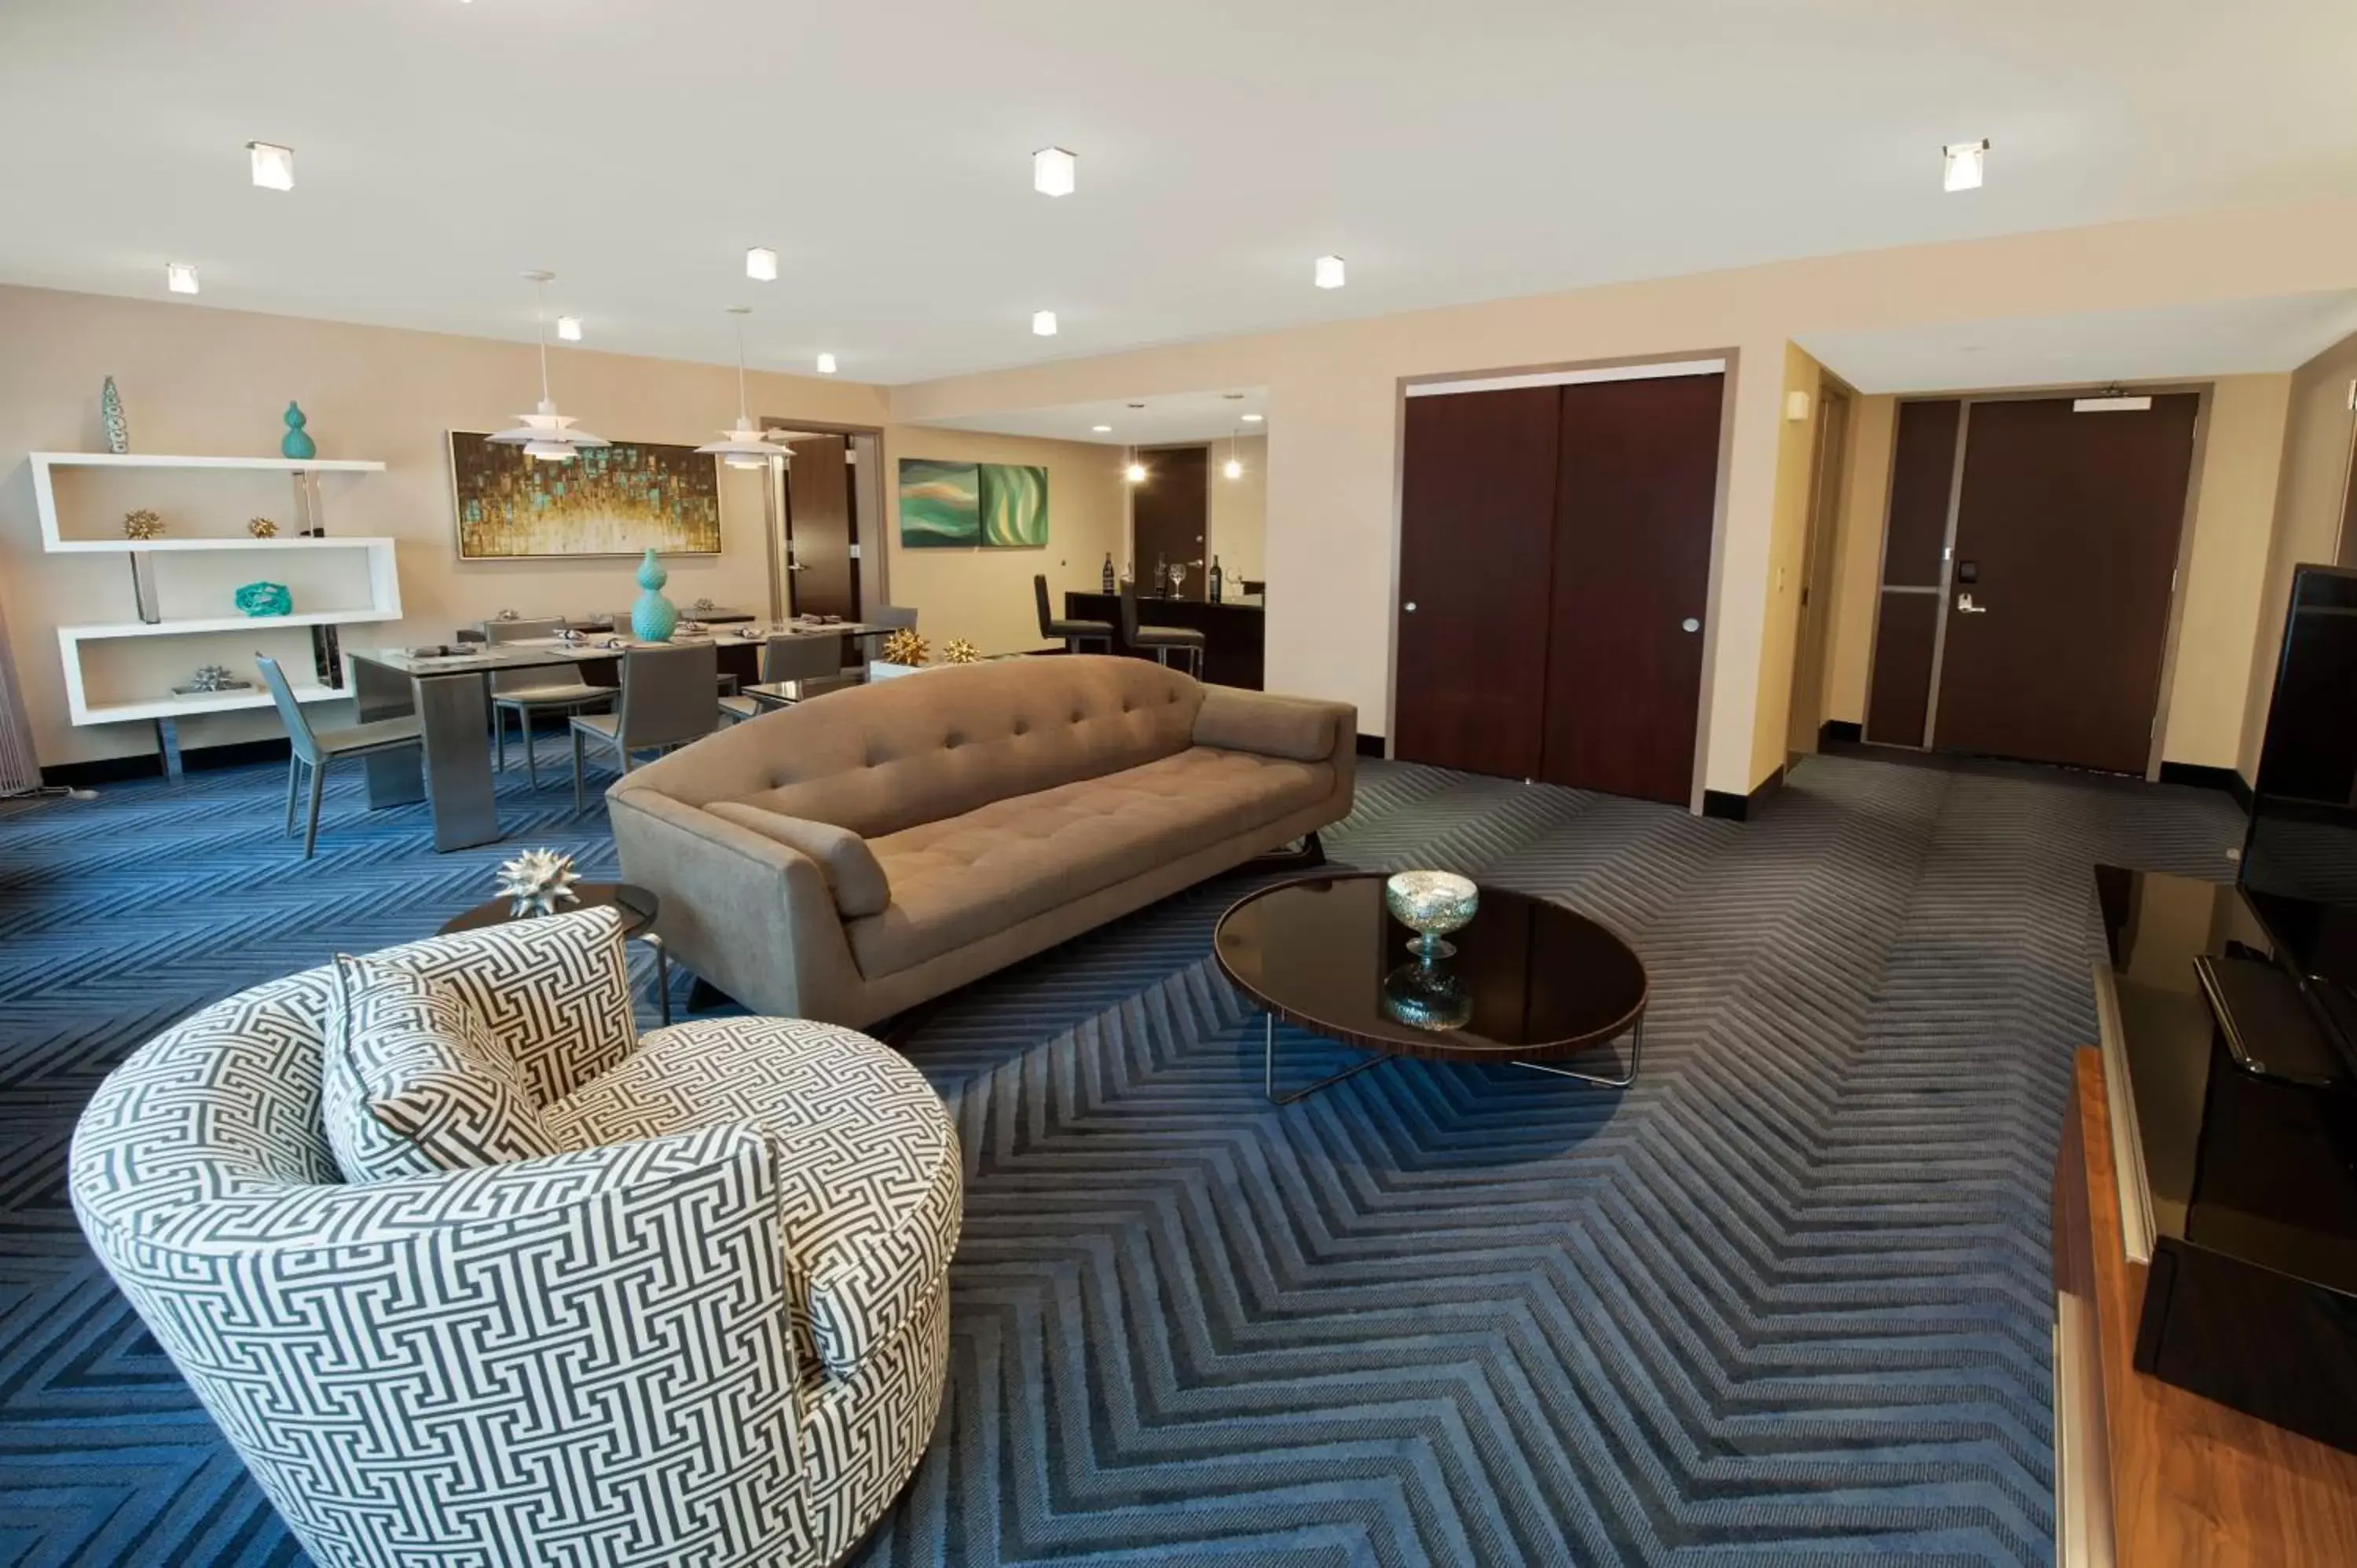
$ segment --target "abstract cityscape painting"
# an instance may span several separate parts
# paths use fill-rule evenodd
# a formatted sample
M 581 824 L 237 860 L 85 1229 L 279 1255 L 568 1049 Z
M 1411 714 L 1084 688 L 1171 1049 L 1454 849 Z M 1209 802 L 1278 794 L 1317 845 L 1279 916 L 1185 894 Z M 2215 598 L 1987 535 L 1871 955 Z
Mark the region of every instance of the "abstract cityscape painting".
M 561 556 L 637 556 L 651 547 L 664 554 L 717 554 L 721 547 L 716 459 L 683 446 L 618 442 L 554 464 L 525 458 L 519 447 L 491 444 L 482 433 L 452 432 L 449 436 L 451 474 L 460 559 L 474 560 Z
M 1048 472 L 1044 467 L 955 462 L 907 458 L 899 462 L 901 544 L 907 548 L 1044 548 L 1049 539 Z

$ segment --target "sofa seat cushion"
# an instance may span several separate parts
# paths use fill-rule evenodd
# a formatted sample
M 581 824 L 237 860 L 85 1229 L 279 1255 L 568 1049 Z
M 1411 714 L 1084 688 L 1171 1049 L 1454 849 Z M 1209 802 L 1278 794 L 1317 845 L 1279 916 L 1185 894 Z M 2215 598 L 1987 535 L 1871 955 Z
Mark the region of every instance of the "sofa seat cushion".
M 989 804 L 959 816 L 925 824 L 868 842 L 890 885 L 891 903 L 882 913 L 845 923 L 846 935 L 860 971 L 870 979 L 899 972 L 1167 864 L 1188 852 L 1314 804 L 1332 789 L 1332 767 L 1197 746 L 1141 767 Z
M 919 1072 L 891 1049 L 855 1031 L 815 1022 L 770 1017 L 697 1020 L 644 1035 L 635 1054 L 543 1112 L 553 1132 L 576 1148 L 636 1141 L 734 1122 L 758 1126 L 777 1152 L 787 1296 L 795 1304 L 796 1351 L 836 1380 L 850 1378 L 871 1352 L 888 1344 L 939 1285 L 956 1245 L 962 1217 L 962 1169 L 956 1137 L 942 1101 Z

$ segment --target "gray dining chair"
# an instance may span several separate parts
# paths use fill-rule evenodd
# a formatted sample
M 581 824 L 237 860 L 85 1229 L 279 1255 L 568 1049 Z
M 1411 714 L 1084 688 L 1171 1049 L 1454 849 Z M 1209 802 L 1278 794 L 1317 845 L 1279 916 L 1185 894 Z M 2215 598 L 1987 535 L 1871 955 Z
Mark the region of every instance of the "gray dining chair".
M 540 713 L 571 714 L 614 698 L 616 688 L 586 683 L 576 668 L 544 667 L 495 671 L 490 675 L 498 770 L 504 772 L 508 712 L 515 713 L 523 743 L 529 784 L 537 789 L 533 721 Z M 567 624 L 561 618 L 486 621 L 483 631 L 490 645 L 552 638 Z
M 576 811 L 585 808 L 585 747 L 591 743 L 615 752 L 619 771 L 628 773 L 635 753 L 664 750 L 707 736 L 717 726 L 713 705 L 717 686 L 716 646 L 707 641 L 679 645 L 637 645 L 623 651 L 620 699 L 613 714 L 575 714 L 570 721 Z
M 878 606 L 860 618 L 874 630 L 887 632 L 897 629 L 912 629 L 918 625 L 918 612 L 915 608 L 889 606 Z
M 841 672 L 841 640 L 839 637 L 780 634 L 769 637 L 764 645 L 761 664 L 761 681 L 766 683 L 834 676 Z M 719 697 L 720 718 L 730 725 L 755 716 L 761 708 L 753 697 L 731 693 Z
M 1058 618 L 1052 614 L 1047 578 L 1044 575 L 1035 575 L 1033 579 L 1039 630 L 1041 638 L 1063 640 L 1068 653 L 1079 654 L 1084 642 L 1099 642 L 1107 653 L 1113 652 L 1114 626 L 1109 622 Z
M 325 779 L 329 764 L 339 757 L 359 757 L 422 746 L 421 721 L 414 714 L 327 730 L 314 729 L 276 660 L 257 652 L 255 660 L 286 731 L 290 746 L 285 833 L 294 833 L 300 772 L 306 765 L 310 768 L 307 814 L 304 840 L 304 859 L 314 856 Z
M 1153 653 L 1159 662 L 1168 666 L 1172 650 L 1184 651 L 1189 657 L 1190 674 L 1201 679 L 1206 645 L 1206 635 L 1199 629 L 1140 624 L 1136 593 L 1134 586 L 1125 589 L 1119 596 L 1123 639 L 1134 651 Z

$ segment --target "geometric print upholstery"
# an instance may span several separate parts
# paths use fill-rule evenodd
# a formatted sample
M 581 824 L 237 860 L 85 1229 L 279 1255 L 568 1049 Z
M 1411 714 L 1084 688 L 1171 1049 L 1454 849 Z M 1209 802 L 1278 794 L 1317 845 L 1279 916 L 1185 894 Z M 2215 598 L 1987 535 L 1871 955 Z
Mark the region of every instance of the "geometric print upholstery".
M 855 1031 L 817 1022 L 768 1017 L 732 1017 L 694 1021 L 646 1034 L 631 1058 L 544 1112 L 551 1135 L 571 1146 L 606 1144 L 731 1123 L 759 1127 L 777 1155 L 784 1258 L 791 1296 L 804 1308 L 794 1326 L 798 1352 L 836 1380 L 851 1377 L 876 1348 L 892 1340 L 942 1277 L 958 1240 L 963 1202 L 959 1149 L 953 1129 L 935 1091 L 907 1060 Z
M 725 1568 L 830 1563 L 855 1543 L 903 1485 L 931 1436 L 946 1373 L 948 1294 L 943 1266 L 846 1379 L 797 1356 L 809 1311 L 790 1283 L 785 1215 L 810 1234 L 807 1180 L 790 1187 L 780 1146 L 749 1119 L 455 1171 L 346 1185 L 322 1129 L 322 1035 L 334 981 L 326 968 L 261 986 L 201 1011 L 142 1047 L 102 1084 L 75 1130 L 70 1196 L 95 1251 L 309 1553 L 324 1568 L 409 1568 L 537 1563 Z M 440 938 L 374 956 L 447 981 L 476 961 L 490 971 L 457 981 L 545 1102 L 629 1060 L 627 992 L 605 972 L 619 944 L 610 911 L 589 911 Z M 903 1108 L 907 1140 L 935 1142 L 947 1125 L 939 1101 Z M 953 1139 L 947 1162 L 952 1211 L 962 1198 Z M 876 1083 L 897 1076 L 849 1061 L 845 1068 Z M 563 1037 L 564 1019 L 579 1019 L 587 1038 Z M 928 1255 L 929 1244 L 894 1247 L 894 1257 Z
M 339 954 L 326 1028 L 322 1116 L 340 1169 L 348 1182 L 382 1180 L 559 1153 L 563 1147 L 547 1132 L 517 1064 L 490 1036 L 456 988 L 406 968 Z

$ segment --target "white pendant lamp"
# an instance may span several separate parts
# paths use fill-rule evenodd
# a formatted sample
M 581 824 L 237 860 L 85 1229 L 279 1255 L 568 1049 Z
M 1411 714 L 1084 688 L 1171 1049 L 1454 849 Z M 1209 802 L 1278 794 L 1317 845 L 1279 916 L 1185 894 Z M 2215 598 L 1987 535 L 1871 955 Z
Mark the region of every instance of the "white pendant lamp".
M 737 317 L 737 340 L 739 391 L 739 414 L 735 428 L 721 432 L 721 439 L 695 448 L 698 454 L 719 456 L 731 468 L 752 469 L 765 467 L 771 459 L 791 459 L 791 449 L 771 444 L 763 431 L 752 425 L 748 413 L 742 319 L 750 307 L 730 306 L 729 313 Z
M 519 415 L 520 426 L 487 437 L 491 443 L 522 446 L 527 458 L 546 461 L 568 461 L 583 449 L 610 446 L 607 439 L 572 427 L 576 421 L 560 414 L 550 395 L 546 350 L 545 284 L 555 275 L 544 270 L 522 274 L 536 285 L 535 324 L 538 336 L 543 394 L 535 413 Z

